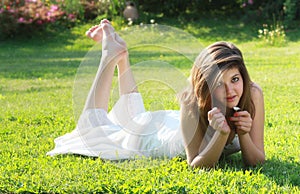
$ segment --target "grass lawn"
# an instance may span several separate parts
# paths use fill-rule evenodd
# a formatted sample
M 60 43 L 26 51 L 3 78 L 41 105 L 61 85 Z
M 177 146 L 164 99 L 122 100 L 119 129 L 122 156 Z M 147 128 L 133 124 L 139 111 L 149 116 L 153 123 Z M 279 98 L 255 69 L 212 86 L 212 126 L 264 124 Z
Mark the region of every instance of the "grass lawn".
M 54 147 L 54 138 L 74 130 L 76 117 L 81 107 L 73 97 L 80 88 L 76 83 L 81 78 L 90 78 L 95 71 L 85 72 L 88 74 L 75 74 L 83 69 L 82 61 L 94 43 L 83 35 L 90 25 L 83 25 L 56 35 L 50 35 L 28 39 L 9 40 L 0 42 L 0 173 L 0 193 L 14 192 L 81 193 L 85 192 L 122 193 L 150 193 L 154 192 L 183 193 L 300 193 L 300 127 L 299 110 L 300 81 L 299 77 L 300 67 L 300 30 L 287 32 L 288 44 L 283 47 L 275 47 L 267 46 L 256 38 L 258 27 L 254 25 L 245 25 L 237 21 L 210 20 L 186 23 L 177 23 L 173 26 L 179 27 L 197 38 L 200 48 L 218 40 L 232 41 L 243 51 L 245 60 L 252 79 L 264 89 L 266 115 L 265 130 L 265 148 L 267 159 L 265 165 L 247 169 L 242 165 L 240 152 L 219 162 L 219 166 L 210 170 L 189 168 L 184 159 L 179 158 L 167 159 L 163 158 L 113 162 L 94 158 L 71 155 L 48 157 L 45 153 Z M 179 54 L 170 47 L 161 48 L 142 45 L 130 48 L 132 66 L 151 60 L 156 61 L 158 66 L 166 64 L 171 65 L 171 75 L 188 76 L 191 60 L 195 53 L 189 53 L 184 48 Z M 139 81 L 146 108 L 150 110 L 162 109 L 179 109 L 174 96 L 177 90 L 171 85 L 159 83 L 166 72 L 160 73 L 154 67 L 146 71 L 137 68 L 137 74 L 144 78 Z M 144 72 L 162 77 L 155 81 L 146 82 L 149 75 Z M 128 39 L 133 36 L 124 33 Z M 163 83 L 172 83 L 168 79 Z M 92 70 L 97 67 L 93 63 Z

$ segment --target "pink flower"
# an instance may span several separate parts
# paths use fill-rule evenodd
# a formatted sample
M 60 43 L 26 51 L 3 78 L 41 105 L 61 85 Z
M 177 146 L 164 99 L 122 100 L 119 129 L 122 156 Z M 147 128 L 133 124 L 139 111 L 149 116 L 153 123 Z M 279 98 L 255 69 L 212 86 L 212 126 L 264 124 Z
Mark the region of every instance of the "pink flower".
M 18 19 L 18 23 L 24 23 L 25 21 L 26 20 L 22 17 L 21 17 Z
M 253 0 L 248 0 L 248 4 L 252 5 L 254 3 Z
M 43 24 L 42 20 L 38 20 L 37 23 L 38 25 L 42 25 Z
M 59 6 L 55 5 L 51 5 L 50 10 L 52 12 L 58 11 L 59 10 Z
M 55 18 L 51 18 L 50 21 L 52 23 L 54 23 L 56 21 Z
M 73 14 L 68 14 L 68 19 L 72 19 L 70 20 L 75 19 L 75 15 Z
M 9 12 L 11 13 L 15 13 L 15 10 L 14 9 L 10 9 Z

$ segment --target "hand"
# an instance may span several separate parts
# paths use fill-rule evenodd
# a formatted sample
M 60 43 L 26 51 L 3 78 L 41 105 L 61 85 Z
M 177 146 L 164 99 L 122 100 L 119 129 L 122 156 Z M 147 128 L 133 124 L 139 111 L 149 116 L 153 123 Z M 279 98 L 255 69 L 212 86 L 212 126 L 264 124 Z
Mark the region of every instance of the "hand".
M 246 111 L 239 111 L 234 113 L 233 117 L 230 117 L 230 121 L 232 121 L 236 127 L 236 130 L 239 135 L 243 135 L 250 132 L 252 125 L 252 119 L 250 113 L 249 113 Z
M 227 122 L 225 117 L 218 108 L 214 107 L 213 109 L 208 112 L 208 117 L 209 125 L 216 130 L 222 133 L 223 134 L 229 134 L 230 130 L 230 128 Z

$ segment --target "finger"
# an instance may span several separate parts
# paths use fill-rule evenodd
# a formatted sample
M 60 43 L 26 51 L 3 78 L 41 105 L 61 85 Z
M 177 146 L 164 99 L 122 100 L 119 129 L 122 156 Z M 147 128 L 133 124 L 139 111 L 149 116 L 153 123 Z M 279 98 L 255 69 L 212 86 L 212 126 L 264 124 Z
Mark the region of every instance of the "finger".
M 251 115 L 246 111 L 238 111 L 240 112 L 235 112 L 234 115 L 234 117 L 250 117 Z
M 219 112 L 221 111 L 216 107 L 215 107 L 209 111 L 208 112 L 208 119 L 211 120 L 214 114 L 218 113 Z
M 240 126 L 236 126 L 236 129 L 238 129 L 248 132 L 250 132 L 251 128 L 251 127 L 243 125 L 238 125 Z
M 236 125 L 244 125 L 242 124 L 251 125 L 252 123 L 252 119 L 250 118 L 236 117 L 238 118 L 230 118 L 230 121 L 234 122 Z
M 235 122 L 239 121 L 239 117 L 230 117 L 229 120 L 233 122 Z
M 249 131 L 251 130 L 251 125 L 252 127 L 251 123 L 243 122 L 239 122 L 241 123 L 237 123 L 235 124 L 236 128 L 238 128 L 242 130 Z
M 223 124 L 225 121 L 225 117 L 219 117 L 217 118 L 216 119 L 216 123 L 221 124 Z
M 222 129 L 224 125 L 225 121 L 225 117 L 224 119 L 220 118 L 220 120 L 219 118 L 217 123 L 218 125 L 217 124 L 218 129 Z
M 252 119 L 249 113 L 244 113 L 246 114 L 239 115 L 241 116 L 235 115 L 234 116 L 229 118 L 231 120 L 229 121 L 238 122 L 236 121 L 251 122 L 252 124 Z
M 225 117 L 222 113 L 218 112 L 220 113 L 215 113 L 213 116 L 213 118 L 218 119 L 223 118 L 221 119 L 225 120 Z
M 239 131 L 245 133 L 249 133 L 250 132 L 250 128 L 244 126 L 240 126 L 236 128 L 238 132 Z
M 225 118 L 224 116 L 222 117 L 216 118 L 215 115 L 211 121 L 210 120 L 210 124 L 214 129 L 218 130 L 222 128 L 225 122 Z
M 245 119 L 241 117 L 239 117 L 237 121 L 233 121 L 235 125 L 239 125 L 238 126 L 242 125 L 247 126 L 251 126 L 252 124 L 252 119 Z

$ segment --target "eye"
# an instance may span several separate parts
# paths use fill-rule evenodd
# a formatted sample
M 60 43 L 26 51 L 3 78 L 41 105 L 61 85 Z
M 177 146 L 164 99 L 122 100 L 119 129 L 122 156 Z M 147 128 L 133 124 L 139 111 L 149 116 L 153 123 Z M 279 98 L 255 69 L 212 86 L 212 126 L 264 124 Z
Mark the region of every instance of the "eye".
M 233 84 L 234 83 L 239 81 L 239 77 L 233 77 L 232 80 Z

